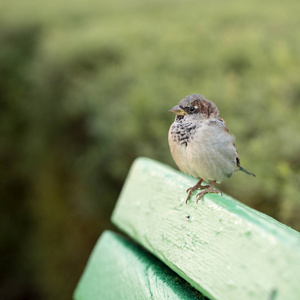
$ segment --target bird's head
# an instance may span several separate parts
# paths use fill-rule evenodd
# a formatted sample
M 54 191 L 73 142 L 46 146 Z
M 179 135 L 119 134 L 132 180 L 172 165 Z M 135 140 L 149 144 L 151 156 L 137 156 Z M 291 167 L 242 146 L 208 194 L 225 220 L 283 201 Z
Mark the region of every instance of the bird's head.
M 176 115 L 176 120 L 191 121 L 200 121 L 206 119 L 210 117 L 215 117 L 219 116 L 219 111 L 215 104 L 208 100 L 202 95 L 198 94 L 192 94 L 187 96 L 183 99 L 174 107 L 168 110 Z

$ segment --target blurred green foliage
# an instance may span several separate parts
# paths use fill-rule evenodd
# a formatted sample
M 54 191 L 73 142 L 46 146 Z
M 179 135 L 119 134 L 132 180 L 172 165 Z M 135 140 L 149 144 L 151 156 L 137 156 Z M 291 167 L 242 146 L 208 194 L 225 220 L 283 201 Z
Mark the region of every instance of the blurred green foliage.
M 217 104 L 230 130 L 237 138 L 236 142 L 242 164 L 257 175 L 256 180 L 239 172 L 220 186 L 223 190 L 243 202 L 299 230 L 300 154 L 299 122 L 300 116 L 300 84 L 299 79 L 300 49 L 298 2 L 294 0 L 283 1 L 175 1 L 171 2 L 151 1 L 37 1 L 0 1 L 0 162 L 1 220 L 0 243 L 2 252 L 0 278 L 1 282 L 0 299 L 69 299 L 95 242 L 102 231 L 110 227 L 109 218 L 132 161 L 139 156 L 148 156 L 176 167 L 168 150 L 167 137 L 168 129 L 174 118 L 167 110 L 188 94 L 201 93 Z

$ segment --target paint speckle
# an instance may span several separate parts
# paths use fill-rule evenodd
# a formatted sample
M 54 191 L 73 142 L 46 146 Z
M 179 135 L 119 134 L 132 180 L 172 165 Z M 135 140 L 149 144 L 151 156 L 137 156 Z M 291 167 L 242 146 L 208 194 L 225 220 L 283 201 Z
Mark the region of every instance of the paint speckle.
M 189 215 L 185 217 L 185 220 L 190 221 L 191 221 L 191 217 Z

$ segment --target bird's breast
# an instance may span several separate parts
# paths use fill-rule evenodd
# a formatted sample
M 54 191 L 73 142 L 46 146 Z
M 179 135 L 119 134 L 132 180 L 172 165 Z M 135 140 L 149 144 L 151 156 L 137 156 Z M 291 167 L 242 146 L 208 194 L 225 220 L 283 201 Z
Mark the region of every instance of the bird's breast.
M 192 140 L 196 131 L 201 125 L 201 123 L 197 124 L 192 123 L 174 122 L 171 127 L 170 130 L 169 135 L 173 141 L 181 145 L 186 147 Z
M 226 177 L 230 177 L 234 170 L 236 159 L 236 151 L 233 142 L 233 137 L 220 126 L 212 126 L 207 122 L 182 123 L 174 122 L 171 126 L 169 132 L 169 143 L 172 156 L 179 169 L 185 173 L 194 177 L 199 177 L 208 182 L 214 180 L 221 181 Z
M 169 131 L 169 135 L 168 137 L 170 149 L 172 156 L 179 169 L 183 172 L 194 177 L 199 177 L 197 173 L 191 167 L 189 161 L 190 151 L 193 149 L 192 144 L 197 131 L 201 127 L 202 123 L 197 124 L 184 122 L 185 123 L 178 122 L 174 122 L 171 126 Z

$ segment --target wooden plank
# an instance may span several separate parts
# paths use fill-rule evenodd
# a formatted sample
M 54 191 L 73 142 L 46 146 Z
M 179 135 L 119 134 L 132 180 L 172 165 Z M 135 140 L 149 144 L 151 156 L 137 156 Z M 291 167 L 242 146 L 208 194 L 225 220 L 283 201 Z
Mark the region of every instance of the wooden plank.
M 141 299 L 155 299 L 159 300 L 166 299 L 193 299 L 208 300 L 196 290 L 188 283 L 171 270 L 150 253 L 146 251 L 136 244 L 113 232 L 105 231 L 95 246 L 84 272 L 76 289 L 73 298 L 76 300 L 98 300 L 120 299 L 124 300 Z
M 300 234 L 292 229 L 261 213 L 254 210 L 226 195 L 208 194 L 196 205 L 195 200 L 195 193 L 190 203 L 185 203 L 186 195 L 185 190 L 196 183 L 195 179 L 189 177 L 165 165 L 146 158 L 140 158 L 135 161 L 124 186 L 112 216 L 113 223 L 146 248 L 205 295 L 212 299 L 241 299 L 284 300 L 300 299 Z

